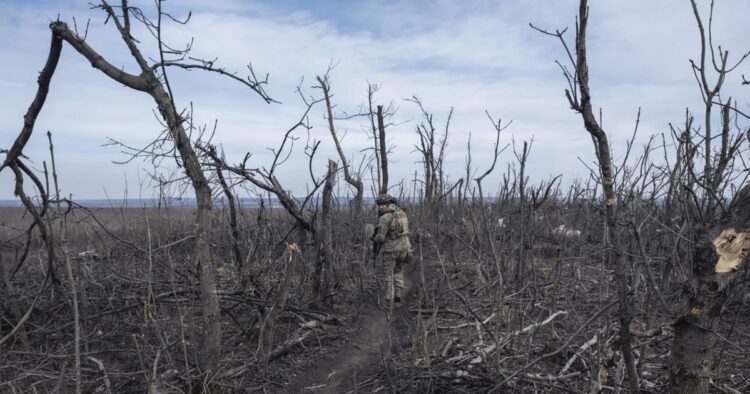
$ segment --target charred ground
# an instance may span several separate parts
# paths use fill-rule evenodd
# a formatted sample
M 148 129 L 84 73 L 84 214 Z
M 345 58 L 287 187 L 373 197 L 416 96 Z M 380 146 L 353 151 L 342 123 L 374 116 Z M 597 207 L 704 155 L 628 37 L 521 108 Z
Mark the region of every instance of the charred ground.
M 213 217 L 212 248 L 217 265 L 223 337 L 219 371 L 208 379 L 198 368 L 200 305 L 197 268 L 191 264 L 191 210 L 179 209 L 72 209 L 51 220 L 68 222 L 67 238 L 81 306 L 82 383 L 85 392 L 188 392 L 206 388 L 214 392 L 298 392 L 309 390 L 335 391 L 436 392 L 518 391 L 587 392 L 596 387 L 618 390 L 626 379 L 618 341 L 612 267 L 607 265 L 602 246 L 602 223 L 595 204 L 572 193 L 562 204 L 549 201 L 536 210 L 520 209 L 512 199 L 480 204 L 445 203 L 439 206 L 414 205 L 405 207 L 412 219 L 415 260 L 407 269 L 411 293 L 389 323 L 375 304 L 373 271 L 359 222 L 348 207 L 335 208 L 334 286 L 323 298 L 315 297 L 310 280 L 317 252 L 306 247 L 310 239 L 293 230 L 294 223 L 274 210 L 246 209 L 241 214 L 243 264 L 233 261 L 226 212 L 216 210 Z M 71 360 L 74 343 L 69 283 L 45 284 L 42 243 L 32 242 L 27 263 L 13 273 L 24 242 L 12 236 L 30 222 L 19 209 L 3 209 L 3 333 L 4 337 L 33 304 L 29 319 L 13 339 L 4 344 L 0 372 L 3 392 L 65 392 L 74 387 Z M 630 245 L 629 272 L 636 278 L 632 292 L 639 311 L 631 327 L 644 391 L 667 391 L 673 328 L 681 303 L 681 278 L 689 267 L 674 255 L 675 229 L 659 224 L 641 229 L 647 253 L 645 261 L 636 244 Z M 743 350 L 750 347 L 749 303 L 741 297 L 729 303 L 716 336 L 721 338 L 715 383 L 747 390 L 750 366 Z M 647 270 L 656 278 L 667 305 L 654 301 Z M 748 293 L 745 269 L 736 294 Z M 572 235 L 558 231 L 561 225 L 581 231 Z M 298 253 L 286 245 L 298 244 Z

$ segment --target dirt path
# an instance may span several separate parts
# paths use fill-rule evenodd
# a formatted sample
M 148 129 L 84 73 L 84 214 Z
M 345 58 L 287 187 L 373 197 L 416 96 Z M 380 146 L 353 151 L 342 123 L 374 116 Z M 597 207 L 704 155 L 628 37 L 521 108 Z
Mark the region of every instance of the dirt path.
M 363 389 L 361 385 L 366 384 L 370 377 L 382 370 L 382 362 L 384 355 L 389 353 L 395 347 L 391 339 L 405 338 L 409 327 L 405 320 L 408 313 L 408 303 L 404 302 L 394 308 L 390 322 L 386 318 L 385 312 L 371 303 L 363 304 L 360 314 L 357 320 L 357 330 L 355 336 L 335 353 L 321 361 L 316 368 L 301 372 L 298 377 L 283 389 L 280 393 L 347 393 L 361 391 L 369 392 L 373 389 Z M 411 292 L 410 286 L 411 278 L 407 278 L 404 299 L 408 299 Z

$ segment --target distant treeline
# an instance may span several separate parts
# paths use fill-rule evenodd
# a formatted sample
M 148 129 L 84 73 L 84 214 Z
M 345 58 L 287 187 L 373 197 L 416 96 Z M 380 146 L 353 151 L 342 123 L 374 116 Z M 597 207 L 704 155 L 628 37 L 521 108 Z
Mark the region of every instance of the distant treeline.
M 156 208 L 160 207 L 179 208 L 196 208 L 197 204 L 195 198 L 167 198 L 157 199 L 88 199 L 72 200 L 78 205 L 89 208 Z M 240 206 L 247 208 L 255 208 L 261 206 L 261 199 L 263 205 L 267 207 L 281 207 L 281 205 L 275 197 L 258 198 L 258 197 L 238 198 Z M 16 199 L 0 199 L 0 207 L 23 207 L 22 201 Z M 222 198 L 218 198 L 214 200 L 214 206 L 218 208 L 224 207 L 228 203 L 226 199 Z M 347 204 L 351 197 L 339 197 L 334 199 L 340 204 Z M 374 204 L 375 197 L 365 197 L 364 202 L 368 204 Z M 35 205 L 41 205 L 41 201 L 35 199 Z M 66 206 L 66 202 L 61 205 Z

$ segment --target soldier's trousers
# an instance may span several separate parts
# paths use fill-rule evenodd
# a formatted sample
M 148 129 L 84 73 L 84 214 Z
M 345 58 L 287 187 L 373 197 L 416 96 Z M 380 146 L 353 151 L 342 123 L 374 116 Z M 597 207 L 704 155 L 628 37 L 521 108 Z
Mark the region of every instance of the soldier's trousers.
M 394 300 L 394 296 L 401 297 L 404 286 L 403 266 L 409 252 L 407 249 L 406 251 L 383 252 L 380 266 L 381 270 L 380 275 L 380 287 L 383 291 L 385 300 L 390 301 Z

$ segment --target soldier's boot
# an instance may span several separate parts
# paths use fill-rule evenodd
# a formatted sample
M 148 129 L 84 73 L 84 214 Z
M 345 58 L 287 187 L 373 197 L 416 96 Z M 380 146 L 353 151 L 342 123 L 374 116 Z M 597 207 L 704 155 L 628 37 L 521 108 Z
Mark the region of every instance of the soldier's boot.
M 395 271 L 393 275 L 394 293 L 394 302 L 400 302 L 403 294 L 404 285 L 404 281 L 403 266 L 398 264 Z

